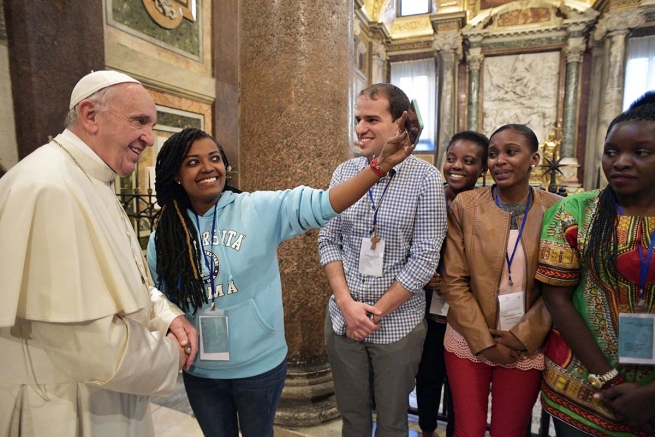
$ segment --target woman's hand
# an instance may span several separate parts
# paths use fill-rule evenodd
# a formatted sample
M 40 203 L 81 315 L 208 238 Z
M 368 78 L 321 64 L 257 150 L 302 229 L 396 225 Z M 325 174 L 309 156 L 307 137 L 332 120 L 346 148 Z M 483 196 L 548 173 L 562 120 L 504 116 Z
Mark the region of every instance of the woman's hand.
M 483 350 L 479 353 L 482 355 L 488 360 L 494 363 L 499 364 L 511 364 L 517 361 L 520 357 L 518 352 L 502 344 L 498 343 L 496 345 Z
M 503 345 L 508 347 L 518 352 L 526 351 L 526 348 L 523 344 L 514 334 L 509 331 L 505 331 L 501 330 L 491 329 L 490 332 L 496 342 Z
M 425 286 L 424 288 L 434 293 L 440 294 L 440 289 L 441 275 L 437 272 L 435 270 L 435 272 L 428 282 Z
M 652 431 L 652 425 L 655 424 L 655 382 L 652 382 L 644 386 L 640 386 L 634 383 L 623 383 L 610 388 L 595 394 L 594 398 L 602 400 L 605 406 L 622 421 L 641 430 Z
M 399 135 L 389 138 L 386 142 L 382 151 L 377 159 L 378 164 L 384 173 L 388 173 L 393 167 L 401 162 L 411 154 L 415 147 L 415 145 L 411 145 L 405 126 L 405 121 L 407 117 L 407 112 L 405 111 L 401 117 L 395 121 L 399 131 Z

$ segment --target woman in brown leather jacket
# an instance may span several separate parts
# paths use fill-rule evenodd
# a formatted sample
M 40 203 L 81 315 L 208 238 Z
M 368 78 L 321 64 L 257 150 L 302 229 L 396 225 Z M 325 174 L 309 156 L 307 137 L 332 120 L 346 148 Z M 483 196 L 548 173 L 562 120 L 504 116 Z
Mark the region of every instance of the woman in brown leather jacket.
M 509 124 L 501 127 L 492 134 L 488 151 L 488 168 L 495 182 L 493 186 L 459 194 L 451 206 L 448 216 L 448 228 L 444 257 L 445 267 L 441 288 L 450 307 L 444 344 L 447 372 L 451 387 L 455 413 L 455 437 L 477 437 L 485 435 L 490 387 L 492 395 L 492 416 L 490 433 L 492 437 L 524 436 L 539 389 L 543 367 L 543 356 L 539 349 L 552 324 L 534 277 L 537 269 L 539 241 L 543 215 L 548 208 L 559 200 L 558 196 L 529 187 L 530 172 L 539 162 L 538 141 L 532 130 L 524 125 Z

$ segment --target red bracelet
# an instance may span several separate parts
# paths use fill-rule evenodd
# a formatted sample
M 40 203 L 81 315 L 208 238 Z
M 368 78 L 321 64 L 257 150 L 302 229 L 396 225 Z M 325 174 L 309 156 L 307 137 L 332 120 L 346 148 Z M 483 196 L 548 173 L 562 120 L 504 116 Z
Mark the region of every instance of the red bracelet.
M 375 174 L 379 177 L 382 178 L 386 176 L 386 173 L 383 172 L 377 162 L 375 155 L 373 155 L 373 158 L 370 163 L 370 167 Z
M 625 382 L 623 375 L 619 375 L 614 382 L 608 383 L 607 385 L 603 386 L 602 390 L 606 390 Z

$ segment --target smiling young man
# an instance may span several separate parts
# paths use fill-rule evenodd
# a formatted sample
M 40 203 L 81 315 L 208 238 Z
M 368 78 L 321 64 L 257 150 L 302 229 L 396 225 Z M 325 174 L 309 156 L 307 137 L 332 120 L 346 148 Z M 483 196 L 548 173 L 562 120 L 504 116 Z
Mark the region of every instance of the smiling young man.
M 139 244 L 129 221 L 115 195 L 114 182 L 116 176 L 126 176 L 133 172 L 143 151 L 154 144 L 153 129 L 156 119 L 155 103 L 142 85 L 127 75 L 111 71 L 97 71 L 82 78 L 73 90 L 64 132 L 17 164 L 0 181 L 0 274 L 2 278 L 0 322 L 0 435 L 113 436 L 153 436 L 148 395 L 170 392 L 175 388 L 179 368 L 191 365 L 197 349 L 197 332 L 178 309 L 151 285 Z
M 319 234 L 320 254 L 333 294 L 329 301 L 325 327 L 325 337 L 334 380 L 337 405 L 343 419 L 343 436 L 371 435 L 372 431 L 369 375 L 373 376 L 378 434 L 388 436 L 408 436 L 407 418 L 408 396 L 413 389 L 426 331 L 424 319 L 425 299 L 423 288 L 435 271 L 439 258 L 439 251 L 446 232 L 446 208 L 441 176 L 435 167 L 411 155 L 392 170 L 369 190 L 368 194 L 333 220 Z M 331 187 L 352 177 L 370 164 L 380 153 L 385 142 L 400 131 L 396 122 L 409 107 L 410 101 L 401 89 L 389 84 L 376 84 L 362 91 L 357 100 L 356 129 L 362 156 L 341 164 L 333 174 Z

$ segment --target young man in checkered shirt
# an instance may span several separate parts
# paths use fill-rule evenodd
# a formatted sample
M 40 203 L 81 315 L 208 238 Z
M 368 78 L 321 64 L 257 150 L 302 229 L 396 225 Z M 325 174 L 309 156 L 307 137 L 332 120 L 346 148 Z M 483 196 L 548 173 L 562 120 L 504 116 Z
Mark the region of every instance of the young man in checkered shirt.
M 343 436 L 361 437 L 372 434 L 370 393 L 372 380 L 377 414 L 377 436 L 408 436 L 407 415 L 408 397 L 414 386 L 426 331 L 424 286 L 435 272 L 439 259 L 440 248 L 446 232 L 446 208 L 441 175 L 435 167 L 414 156 L 410 156 L 381 179 L 362 199 L 329 222 L 319 235 L 320 256 L 333 293 L 329 301 L 325 327 L 325 338 L 334 381 L 337 405 L 343 419 Z M 348 179 L 371 164 L 382 149 L 387 139 L 400 133 L 396 122 L 409 107 L 409 100 L 403 91 L 391 84 L 376 84 L 359 93 L 356 110 L 357 134 L 362 155 L 340 165 L 333 174 L 331 186 Z

